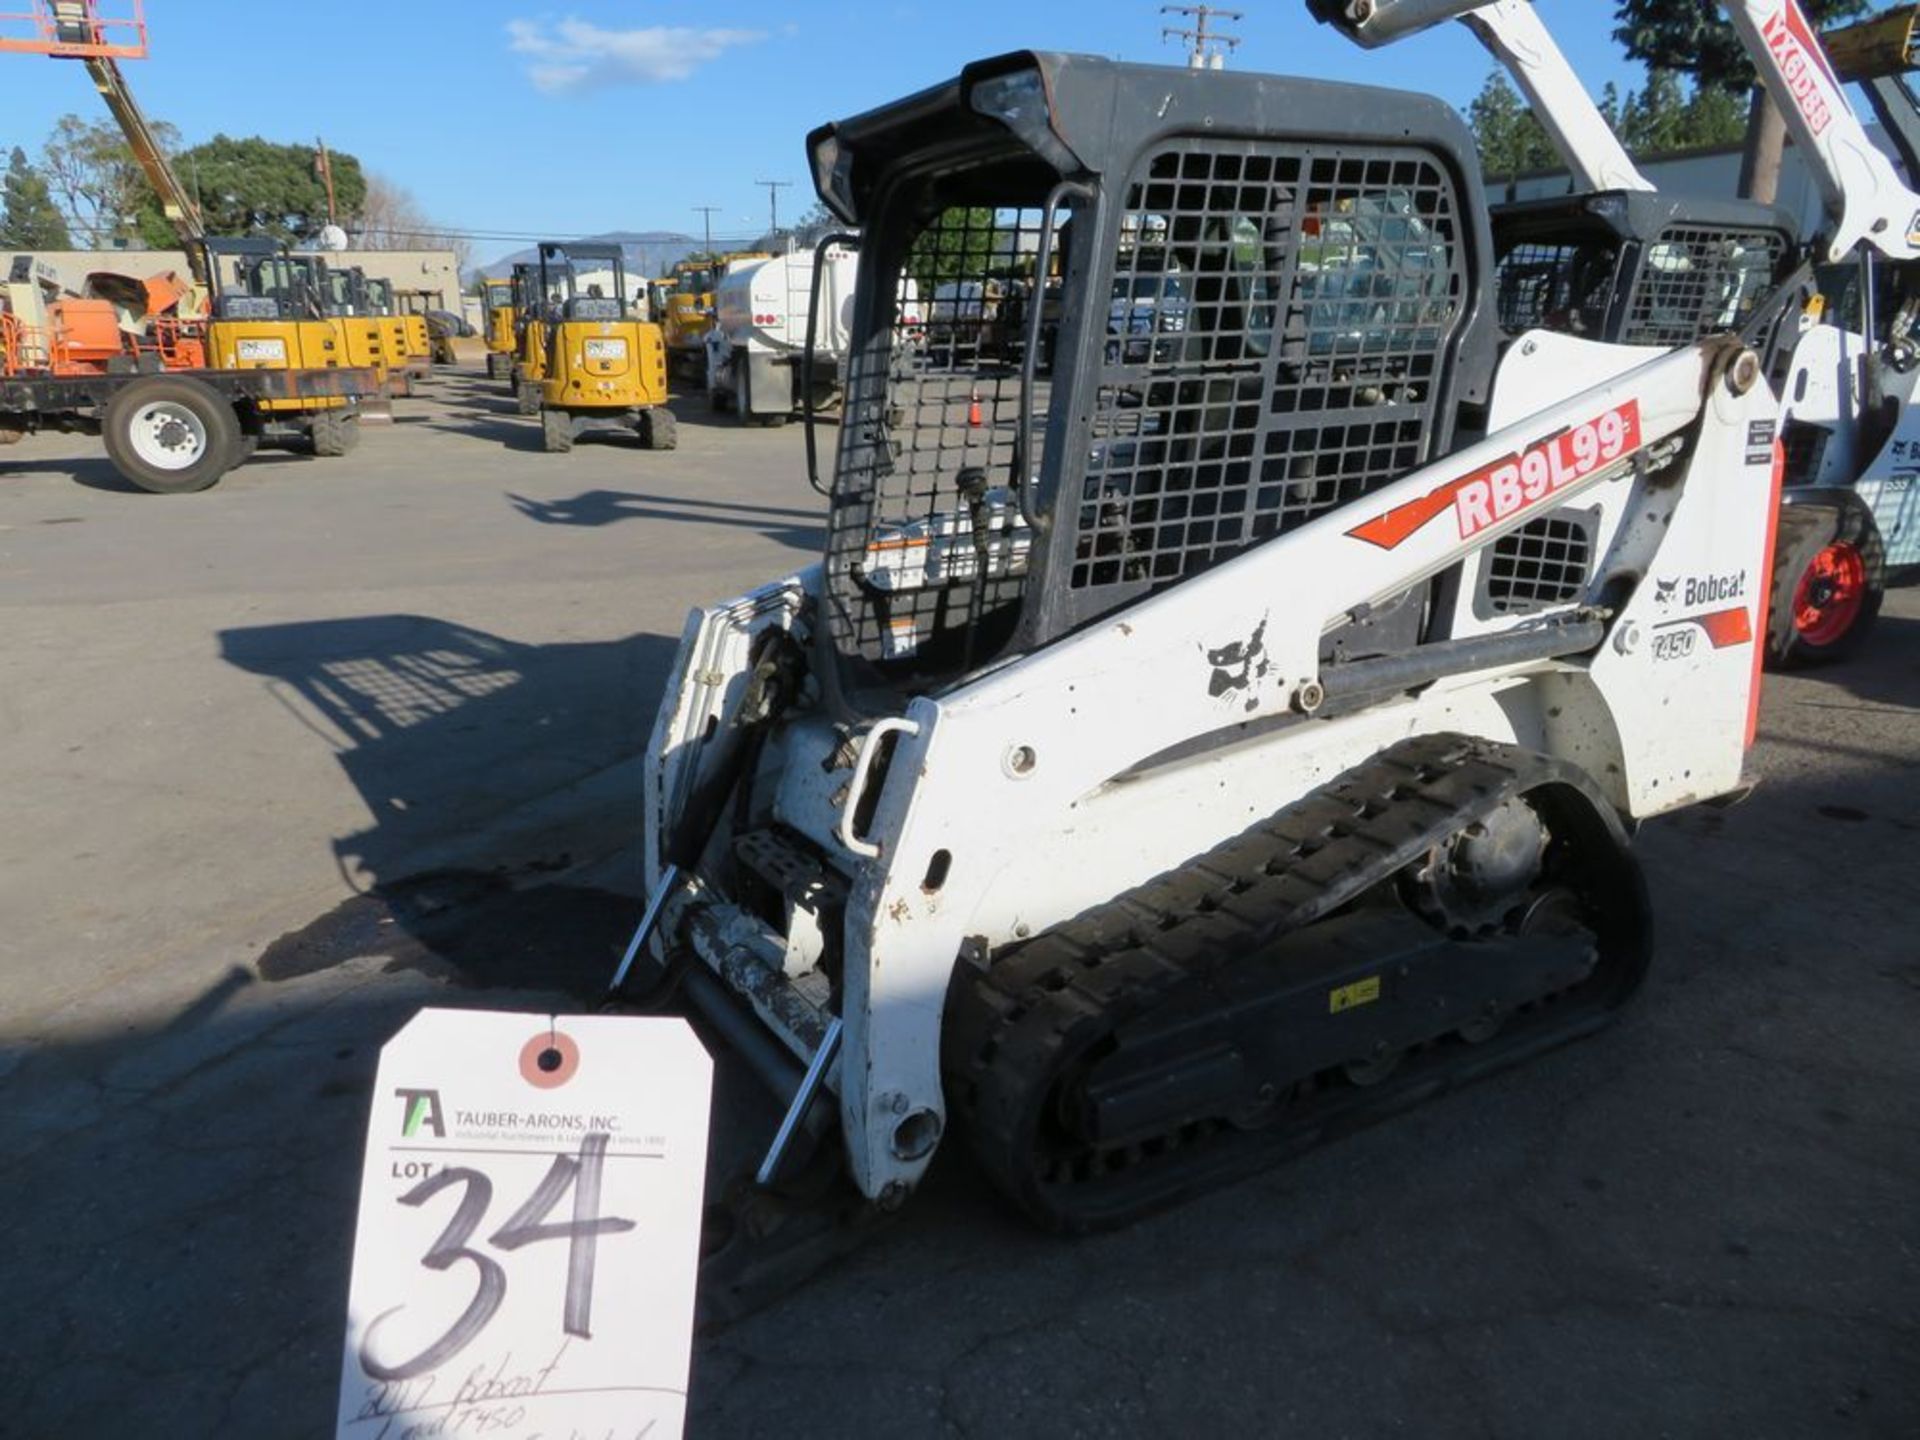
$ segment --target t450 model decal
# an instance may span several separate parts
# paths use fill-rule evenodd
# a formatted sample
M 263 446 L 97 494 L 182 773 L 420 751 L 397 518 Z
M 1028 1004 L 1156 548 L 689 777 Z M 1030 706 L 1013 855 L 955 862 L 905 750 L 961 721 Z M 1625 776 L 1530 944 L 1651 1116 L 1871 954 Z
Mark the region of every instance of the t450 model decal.
M 1457 514 L 1460 538 L 1465 541 L 1639 448 L 1642 439 L 1638 401 L 1630 399 L 1594 418 L 1539 440 L 1521 452 L 1444 483 L 1424 495 L 1385 512 L 1348 531 L 1349 536 L 1392 550 L 1448 509 Z

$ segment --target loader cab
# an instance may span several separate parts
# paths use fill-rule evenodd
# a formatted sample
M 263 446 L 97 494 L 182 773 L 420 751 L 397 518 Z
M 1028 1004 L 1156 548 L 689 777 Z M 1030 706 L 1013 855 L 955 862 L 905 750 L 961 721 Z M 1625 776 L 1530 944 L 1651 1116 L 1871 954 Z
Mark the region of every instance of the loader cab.
M 1669 347 L 1691 344 L 1709 334 L 1740 331 L 1790 270 L 1799 252 L 1791 220 L 1772 206 L 1644 192 L 1616 191 L 1502 205 L 1493 210 L 1497 314 L 1505 335 L 1538 328 L 1609 343 Z
M 1001 656 L 1025 652 L 1372 492 L 1448 449 L 1461 416 L 1486 400 L 1497 344 L 1488 280 L 1492 254 L 1472 142 L 1455 113 L 1425 97 L 1320 82 L 1124 65 L 1088 57 L 1022 53 L 968 67 L 956 81 L 811 135 L 816 186 L 831 212 L 863 234 L 823 579 L 825 626 L 849 710 L 885 710 Z
M 344 339 L 324 316 L 325 299 L 316 289 L 316 272 L 311 264 L 301 264 L 278 242 L 262 237 L 207 237 L 199 247 L 210 291 L 208 349 L 211 365 L 221 369 L 291 369 L 340 367 L 349 364 Z

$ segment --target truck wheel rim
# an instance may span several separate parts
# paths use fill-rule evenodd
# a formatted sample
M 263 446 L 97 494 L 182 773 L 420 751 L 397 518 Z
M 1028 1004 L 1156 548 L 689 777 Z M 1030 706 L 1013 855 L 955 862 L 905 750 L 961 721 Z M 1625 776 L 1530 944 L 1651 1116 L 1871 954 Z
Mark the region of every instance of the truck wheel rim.
M 153 401 L 141 406 L 133 415 L 128 430 L 129 443 L 140 460 L 156 468 L 175 471 L 189 469 L 207 453 L 208 439 L 205 423 L 187 407 L 170 401 Z
M 1833 542 L 1818 553 L 1804 571 L 1796 587 L 1793 603 L 1794 626 L 1800 641 L 1816 647 L 1835 643 L 1852 628 L 1865 602 L 1867 590 L 1865 562 L 1858 549 L 1848 542 Z

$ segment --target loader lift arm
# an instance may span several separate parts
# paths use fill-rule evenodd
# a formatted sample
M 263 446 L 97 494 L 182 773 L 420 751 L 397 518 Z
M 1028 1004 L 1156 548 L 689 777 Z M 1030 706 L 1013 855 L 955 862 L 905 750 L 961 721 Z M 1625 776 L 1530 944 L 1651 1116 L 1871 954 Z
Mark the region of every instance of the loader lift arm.
M 1814 177 L 1831 224 L 1825 256 L 1838 261 L 1863 240 L 1893 260 L 1920 256 L 1920 196 L 1901 181 L 1887 157 L 1872 144 L 1843 92 L 1846 79 L 1868 78 L 1863 65 L 1885 75 L 1891 49 L 1911 49 L 1912 6 L 1864 22 L 1843 46 L 1850 64 L 1838 69 L 1797 0 L 1723 0 L 1723 7 Z M 1380 46 L 1454 18 L 1470 26 L 1519 83 L 1583 189 L 1653 188 L 1636 172 L 1526 0 L 1306 0 L 1312 13 L 1366 47 Z M 1639 184 L 1596 180 L 1617 164 L 1625 164 Z M 1915 139 L 1912 125 L 1893 124 L 1888 129 L 1906 149 Z
M 1308 0 L 1314 17 L 1337 28 L 1364 48 L 1378 48 L 1451 20 L 1459 20 L 1512 76 L 1575 178 L 1577 190 L 1653 190 L 1578 80 L 1568 61 L 1527 0 L 1326 0 Z

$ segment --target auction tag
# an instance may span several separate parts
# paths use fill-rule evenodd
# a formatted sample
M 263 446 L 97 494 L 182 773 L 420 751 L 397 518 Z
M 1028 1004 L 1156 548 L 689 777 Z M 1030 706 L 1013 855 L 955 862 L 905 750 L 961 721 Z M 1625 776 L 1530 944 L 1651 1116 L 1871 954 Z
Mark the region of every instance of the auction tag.
M 549 1440 L 665 1440 L 683 1429 L 702 1209 L 712 1071 L 710 1059 L 682 1019 L 546 1015 L 423 1009 L 382 1051 L 370 1121 L 359 1207 L 336 1434 L 357 1440 L 481 1435 Z

